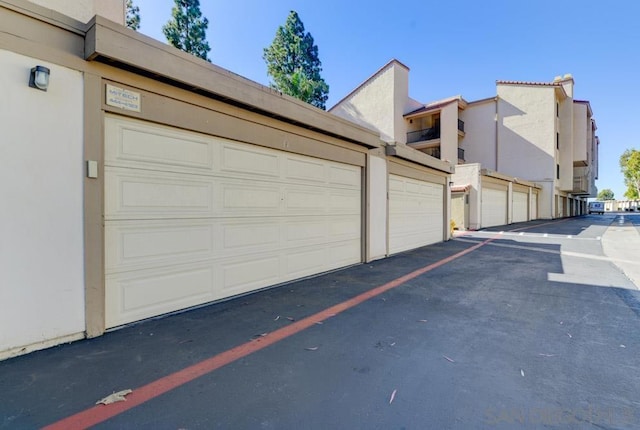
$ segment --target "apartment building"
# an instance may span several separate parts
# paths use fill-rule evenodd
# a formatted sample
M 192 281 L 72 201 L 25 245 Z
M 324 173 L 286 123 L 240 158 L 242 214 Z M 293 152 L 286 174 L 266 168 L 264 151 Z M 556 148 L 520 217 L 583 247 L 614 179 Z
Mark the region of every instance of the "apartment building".
M 457 164 L 451 186 L 452 218 L 457 228 L 475 229 L 541 218 L 547 219 L 578 215 L 586 212 L 586 198 L 596 196 L 598 140 L 590 102 L 573 99 L 574 79 L 568 74 L 549 83 L 497 81 L 497 96 L 469 102 L 460 95 L 424 104 L 408 97 L 409 67 L 393 59 L 334 106 L 330 112 L 376 130 L 392 145 L 412 147 L 434 157 Z
M 547 82 L 496 81 L 497 96 L 470 103 L 461 116 L 467 123 L 467 136 L 461 144 L 469 159 L 480 163 L 485 167 L 515 178 L 521 178 L 538 184 L 541 188 L 537 204 L 538 218 L 557 218 L 585 214 L 586 198 L 596 196 L 597 160 L 599 141 L 595 133 L 596 125 L 589 101 L 574 100 L 574 80 L 570 74 Z

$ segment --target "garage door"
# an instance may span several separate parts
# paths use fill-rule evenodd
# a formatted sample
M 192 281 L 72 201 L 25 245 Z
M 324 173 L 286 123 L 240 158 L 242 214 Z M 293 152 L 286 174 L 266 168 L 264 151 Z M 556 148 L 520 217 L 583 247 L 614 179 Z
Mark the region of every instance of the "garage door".
M 504 225 L 507 223 L 507 190 L 502 190 L 486 187 L 482 187 L 482 194 L 481 210 L 482 214 L 482 228 Z
M 444 235 L 443 225 L 444 197 L 444 189 L 443 185 L 396 175 L 389 175 L 389 253 L 396 253 L 443 241 Z
M 466 206 L 465 202 L 467 198 L 467 194 L 463 193 L 451 193 L 451 217 L 455 225 L 455 228 L 459 230 L 466 230 L 467 226 L 467 213 Z
M 532 197 L 532 210 L 531 219 L 534 220 L 538 219 L 538 194 L 533 192 Z
M 109 115 L 105 120 L 105 218 L 106 326 L 111 327 L 255 290 L 294 279 L 361 262 L 361 168 L 354 166 L 269 149 Z
M 524 222 L 528 220 L 528 203 L 529 197 L 528 193 L 513 191 L 513 222 Z

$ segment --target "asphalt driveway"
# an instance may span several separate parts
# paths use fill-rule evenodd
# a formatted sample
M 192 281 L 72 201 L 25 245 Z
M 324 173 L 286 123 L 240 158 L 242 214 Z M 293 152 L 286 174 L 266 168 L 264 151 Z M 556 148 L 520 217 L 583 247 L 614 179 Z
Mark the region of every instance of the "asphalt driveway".
M 0 428 L 66 428 L 249 429 L 297 429 L 360 428 L 365 429 L 640 428 L 640 291 L 603 250 L 602 239 L 618 215 L 590 216 L 564 220 L 532 222 L 465 234 L 447 242 L 176 315 L 137 324 L 102 336 L 0 362 Z M 132 390 L 123 402 L 95 406 L 96 401 L 127 388 Z M 626 216 L 626 223 L 637 228 L 640 216 Z

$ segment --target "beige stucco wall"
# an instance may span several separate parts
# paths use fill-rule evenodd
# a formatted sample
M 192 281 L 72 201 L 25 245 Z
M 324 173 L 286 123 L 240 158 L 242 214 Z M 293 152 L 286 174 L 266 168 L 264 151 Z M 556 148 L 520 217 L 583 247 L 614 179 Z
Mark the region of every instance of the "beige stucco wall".
M 596 126 L 595 121 L 592 120 L 592 123 L 590 137 L 591 152 L 590 150 L 591 161 L 591 165 L 594 172 L 594 178 L 597 179 L 599 170 L 599 139 L 596 135 Z
M 491 100 L 469 104 L 465 110 L 461 112 L 460 117 L 465 123 L 465 136 L 462 141 L 460 147 L 465 150 L 465 159 L 470 162 L 479 163 L 485 168 L 496 170 L 496 124 L 495 120 L 496 106 L 495 100 Z
M 397 99 L 396 92 L 400 85 L 395 79 L 401 79 L 408 83 L 408 70 L 401 66 L 397 66 L 392 63 L 331 109 L 331 113 L 373 130 L 378 131 L 382 141 L 406 143 L 406 130 L 398 131 L 399 123 L 396 117 L 398 113 L 402 121 L 402 113 L 397 110 Z M 402 107 L 406 100 L 402 100 Z
M 587 162 L 588 158 L 587 155 L 590 130 L 591 126 L 588 116 L 587 105 L 579 103 L 574 103 L 573 110 L 573 161 L 582 161 Z
M 458 112 L 458 102 L 453 102 L 443 107 L 440 114 L 441 134 L 441 159 L 457 165 L 458 159 L 457 151 L 458 147 L 458 134 L 457 130 Z
M 556 163 L 560 163 L 561 150 L 572 152 L 571 140 L 563 140 L 561 135 L 560 152 L 556 148 L 556 132 L 563 115 L 562 102 L 560 108 L 560 120 L 556 119 L 557 88 L 550 86 L 502 85 L 498 84 L 497 88 L 498 96 L 498 144 L 497 171 L 517 178 L 521 178 L 543 185 L 539 197 L 539 218 L 547 219 L 555 217 L 555 197 L 561 184 L 556 178 Z M 561 167 L 561 178 L 568 177 L 573 180 L 572 157 L 568 157 L 570 161 Z
M 395 62 L 391 64 L 394 76 L 393 113 L 394 126 L 393 131 L 394 140 L 398 143 L 406 143 L 407 126 L 407 122 L 402 115 L 416 108 L 414 103 L 409 97 L 409 69 Z
M 555 176 L 555 142 L 556 138 L 555 117 L 555 89 L 551 87 L 536 87 L 505 85 L 497 85 L 498 99 L 498 148 L 497 171 L 512 176 L 534 181 L 541 180 L 553 180 Z
M 554 181 L 537 181 L 536 183 L 541 186 L 541 189 L 538 196 L 538 219 L 550 219 L 554 218 L 555 204 L 556 195 L 554 194 L 555 189 L 555 185 Z
M 367 251 L 365 257 L 366 261 L 370 261 L 386 257 L 387 247 L 387 199 L 388 177 L 387 162 L 385 158 L 372 155 L 368 155 L 367 160 L 367 198 L 368 204 L 366 215 L 368 219 L 367 228 Z
M 574 81 L 571 74 L 566 74 L 560 79 L 559 80 L 564 90 L 564 91 L 569 98 L 573 99 L 574 85 Z M 554 81 L 556 81 L 555 78 Z
M 125 18 L 125 6 L 126 0 L 28 0 L 33 3 L 59 12 L 84 23 L 89 21 L 95 15 L 100 15 L 124 26 Z
M 596 127 L 594 119 L 589 118 L 587 122 L 587 151 L 590 169 L 589 182 L 589 197 L 597 197 L 597 189 L 595 185 L 595 181 L 598 175 L 598 163 L 599 159 L 598 146 L 598 140 L 595 134 L 596 132 Z
M 574 105 L 572 97 L 567 97 L 559 100 L 560 110 L 560 114 L 557 127 L 560 134 L 560 146 L 557 152 L 557 161 L 560 166 L 560 177 L 557 181 L 558 189 L 564 191 L 572 191 L 573 187 L 573 146 L 574 142 L 573 133 L 574 129 L 573 122 L 574 116 L 573 111 Z
M 0 147 L 0 220 L 0 328 L 0 359 L 13 355 L 12 351 L 21 352 L 19 348 L 38 343 L 42 347 L 81 337 L 84 330 L 83 195 L 83 77 L 81 72 L 0 49 L 0 85 L 5 100 L 12 102 L 0 104 L 0 128 L 3 132 Z M 29 70 L 36 65 L 43 65 L 51 69 L 49 90 L 45 92 L 28 87 Z M 60 112 L 64 112 L 64 120 L 60 119 Z

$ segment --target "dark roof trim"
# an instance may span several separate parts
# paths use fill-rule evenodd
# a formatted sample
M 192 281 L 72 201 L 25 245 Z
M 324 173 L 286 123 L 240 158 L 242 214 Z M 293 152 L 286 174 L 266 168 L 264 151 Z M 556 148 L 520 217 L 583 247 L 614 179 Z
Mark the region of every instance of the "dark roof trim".
M 371 148 L 382 147 L 379 136 L 372 131 L 289 96 L 283 94 L 189 54 L 110 21 L 97 15 L 88 24 L 85 46 L 85 60 L 90 61 L 98 61 L 145 76 L 249 110 L 334 137 Z

